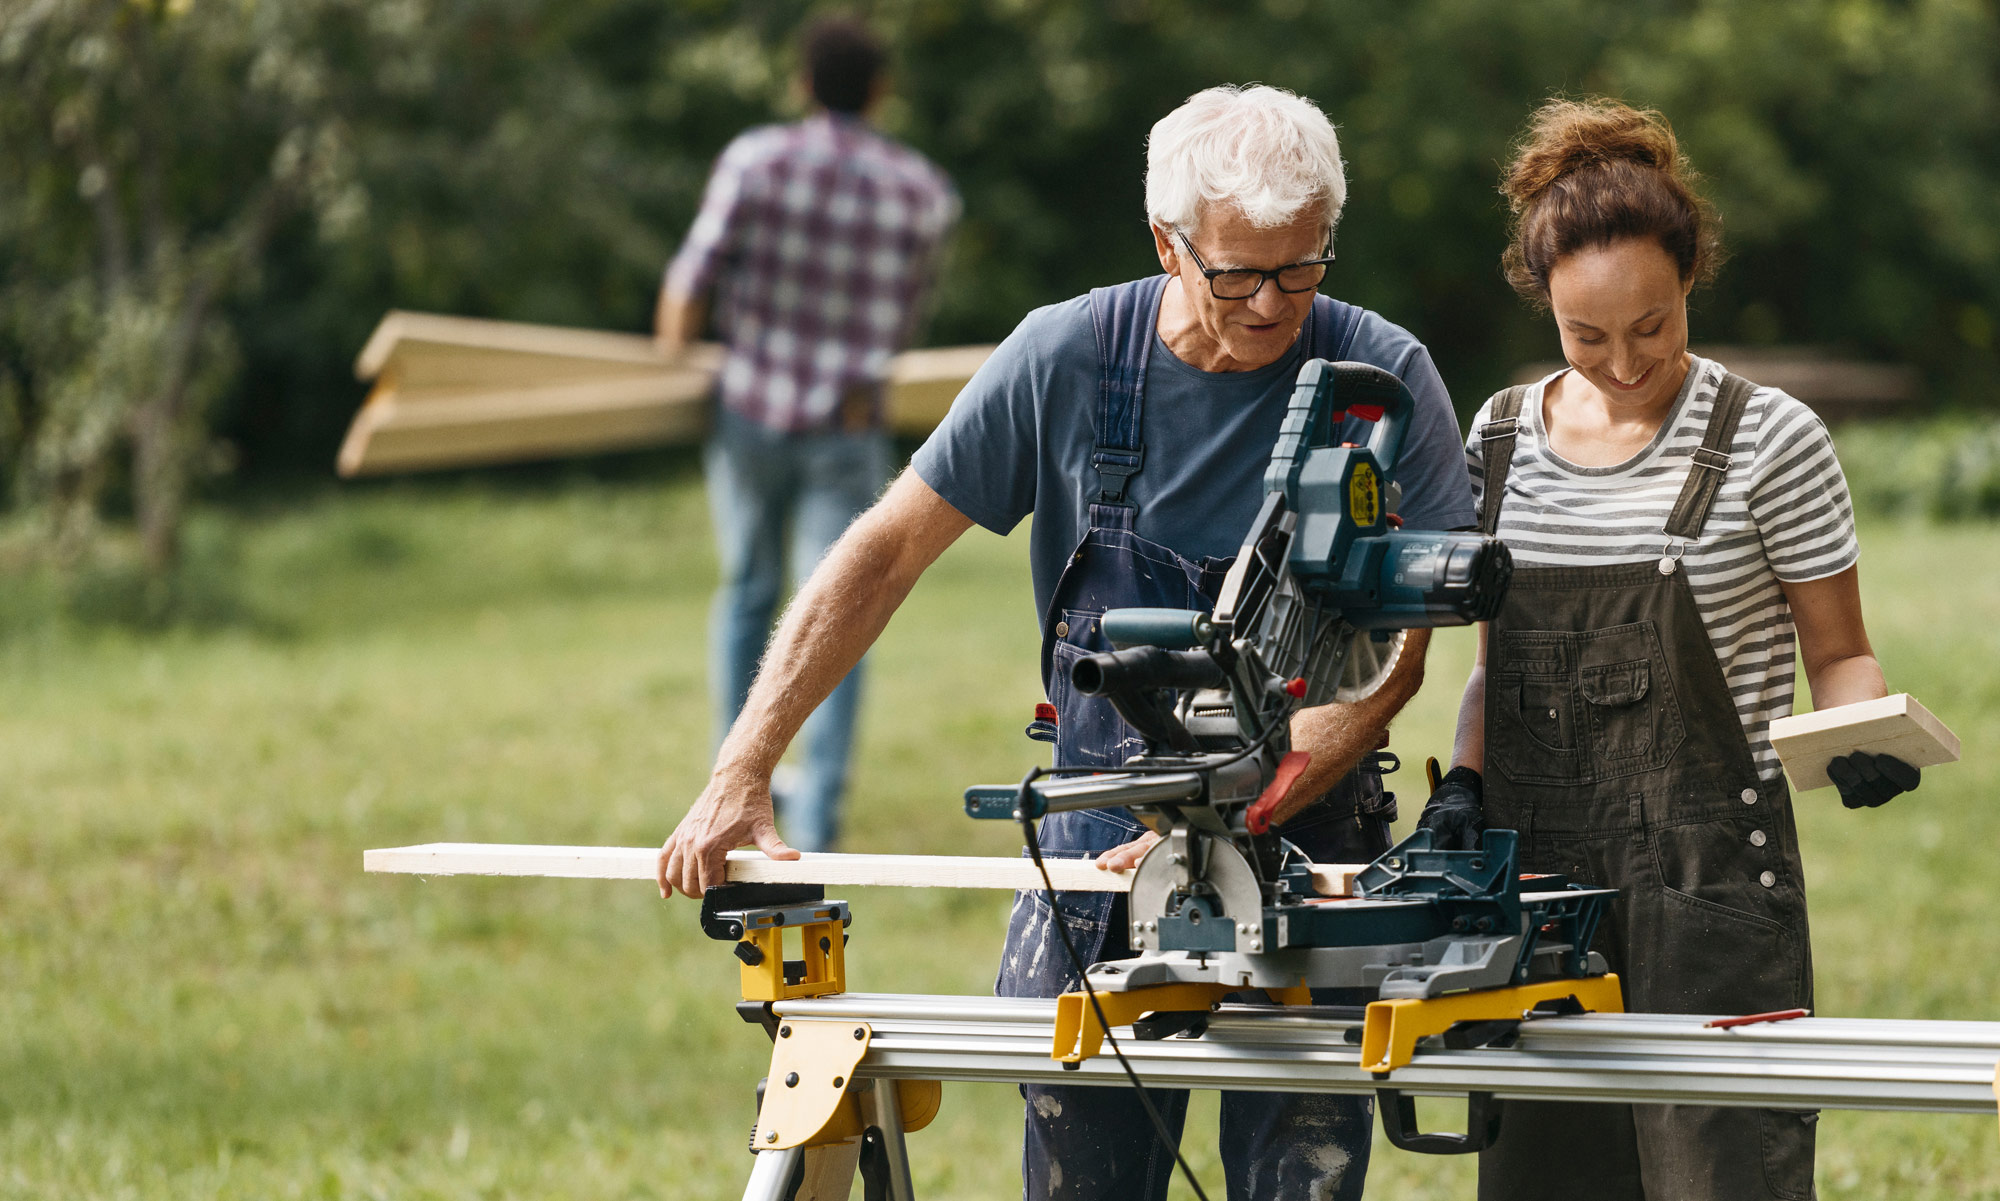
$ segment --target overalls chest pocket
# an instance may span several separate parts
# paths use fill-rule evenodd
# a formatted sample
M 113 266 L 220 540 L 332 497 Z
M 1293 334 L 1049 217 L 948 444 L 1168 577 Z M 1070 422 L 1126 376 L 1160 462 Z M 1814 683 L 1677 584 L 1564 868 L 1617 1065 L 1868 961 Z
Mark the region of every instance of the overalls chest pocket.
M 1582 784 L 1619 778 L 1659 768 L 1669 761 L 1685 736 L 1682 717 L 1655 622 L 1646 621 L 1591 631 L 1502 631 L 1495 636 L 1488 711 L 1500 737 L 1489 739 L 1489 756 L 1509 779 L 1519 783 Z
M 1577 683 L 1597 780 L 1607 780 L 1658 769 L 1669 762 L 1685 737 L 1682 714 L 1673 686 L 1673 677 L 1654 621 L 1643 621 L 1579 635 Z

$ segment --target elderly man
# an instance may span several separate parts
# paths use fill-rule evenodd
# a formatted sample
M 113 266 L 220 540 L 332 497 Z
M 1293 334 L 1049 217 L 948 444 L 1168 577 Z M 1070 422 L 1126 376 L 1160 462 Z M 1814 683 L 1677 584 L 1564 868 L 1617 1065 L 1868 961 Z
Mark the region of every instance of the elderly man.
M 1142 745 L 1107 704 L 1072 692 L 1067 667 L 1079 655 L 1106 648 L 1096 618 L 1116 606 L 1208 608 L 1264 494 L 1261 481 L 1297 371 L 1311 357 L 1371 362 L 1404 378 L 1419 405 L 1398 471 L 1407 528 L 1468 526 L 1475 517 L 1450 401 L 1427 352 L 1409 333 L 1375 315 L 1319 295 L 1345 190 L 1335 130 L 1311 102 L 1277 89 L 1220 87 L 1200 93 L 1155 125 L 1147 147 L 1146 205 L 1162 274 L 1032 312 L 968 385 L 943 423 L 884 497 L 839 540 L 780 625 L 755 688 L 705 790 L 661 851 L 659 884 L 691 894 L 723 880 L 724 851 L 748 840 L 777 858 L 795 855 L 775 834 L 768 785 L 771 769 L 806 715 L 872 643 L 923 570 L 974 522 L 1003 535 L 1032 512 L 1031 569 L 1043 634 L 1042 673 L 1057 719 L 1057 765 L 1114 765 Z M 1386 800 L 1374 758 L 1389 720 L 1419 685 L 1426 632 L 1413 630 L 1403 664 L 1372 699 L 1301 712 L 1292 738 L 1313 760 L 1278 812 L 1282 833 L 1318 861 L 1364 861 L 1387 848 Z M 1370 1104 L 1365 1098 L 1244 1092 L 1222 1098 L 1221 1147 L 1231 1198 L 1360 1197 L 1370 1140 Z M 1132 1093 L 1106 1087 L 1028 1087 L 1024 1179 L 1027 1197 L 1164 1197 L 1173 1162 Z M 997 984 L 1003 996 L 1053 996 L 1077 985 L 1077 973 L 1051 932 L 1063 921 L 1085 962 L 1128 955 L 1122 897 L 1109 893 L 1019 894 Z M 1045 852 L 1130 867 L 1154 841 L 1124 810 L 1051 814 L 1039 834 Z M 1186 1092 L 1151 1092 L 1172 1131 L 1183 1124 Z M 1357 420 L 1344 436 L 1363 442 L 1368 427 Z

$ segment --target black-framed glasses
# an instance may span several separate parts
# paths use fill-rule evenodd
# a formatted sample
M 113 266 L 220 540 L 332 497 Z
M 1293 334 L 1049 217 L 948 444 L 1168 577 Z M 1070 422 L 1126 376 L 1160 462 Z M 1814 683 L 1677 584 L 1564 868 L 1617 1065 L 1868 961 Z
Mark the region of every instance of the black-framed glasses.
M 1205 265 L 1184 231 L 1176 229 L 1175 233 L 1183 243 L 1198 270 L 1206 279 L 1216 299 L 1236 300 L 1252 298 L 1267 280 L 1274 281 L 1281 292 L 1295 294 L 1315 290 L 1326 276 L 1328 267 L 1334 260 L 1330 246 L 1324 256 L 1295 263 L 1271 270 L 1248 269 L 1211 269 Z

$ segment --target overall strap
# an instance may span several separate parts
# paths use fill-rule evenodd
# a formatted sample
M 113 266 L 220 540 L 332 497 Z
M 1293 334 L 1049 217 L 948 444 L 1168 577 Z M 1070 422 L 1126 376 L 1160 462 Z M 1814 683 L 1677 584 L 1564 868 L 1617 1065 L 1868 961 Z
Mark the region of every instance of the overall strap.
M 1324 295 L 1316 295 L 1306 330 L 1305 359 L 1324 358 L 1335 362 L 1348 361 L 1353 343 L 1364 309 Z
M 1691 541 L 1699 537 L 1712 505 L 1731 463 L 1729 451 L 1741 418 L 1756 385 L 1734 374 L 1725 372 L 1717 394 L 1702 445 L 1692 452 L 1692 463 L 1687 478 L 1665 526 L 1665 532 L 1672 538 Z
M 1517 385 L 1499 393 L 1489 412 L 1489 420 L 1479 428 L 1482 443 L 1483 483 L 1479 519 L 1479 531 L 1491 537 L 1496 531 L 1518 433 L 1518 416 L 1532 385 Z
M 1143 392 L 1160 302 L 1168 277 L 1164 274 L 1124 284 L 1090 290 L 1089 305 L 1100 365 L 1100 394 L 1097 409 L 1096 438 L 1091 461 L 1097 475 L 1097 492 L 1085 496 L 1089 503 L 1133 508 L 1127 494 L 1130 480 L 1144 464 L 1143 419 Z

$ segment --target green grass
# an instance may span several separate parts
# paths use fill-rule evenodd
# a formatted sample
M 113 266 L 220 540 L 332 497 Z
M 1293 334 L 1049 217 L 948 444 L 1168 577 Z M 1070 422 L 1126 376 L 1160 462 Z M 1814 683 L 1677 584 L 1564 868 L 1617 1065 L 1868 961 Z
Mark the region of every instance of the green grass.
M 664 836 L 705 777 L 704 622 L 713 569 L 698 482 L 679 469 L 660 479 L 504 490 L 472 482 L 359 490 L 250 515 L 203 514 L 195 539 L 211 570 L 209 621 L 156 634 L 47 616 L 31 579 L 0 585 L 0 858 L 0 1198 L 715 1198 L 741 1192 L 754 1083 L 769 1053 L 765 1037 L 733 1016 L 734 960 L 699 934 L 688 903 L 661 904 L 643 883 L 365 877 L 361 849 L 443 839 L 652 845 Z M 1801 798 L 1823 1013 L 1985 1019 L 1995 1014 L 1995 769 L 1979 752 L 2000 737 L 2000 561 L 1991 529 L 1881 526 L 1865 530 L 1870 626 L 1894 685 L 1917 692 L 1964 736 L 1970 758 L 1885 810 L 1854 815 L 1826 794 Z M 963 819 L 956 798 L 965 783 L 1013 779 L 1038 750 L 1018 733 L 1038 693 L 1023 540 L 971 535 L 927 576 L 876 652 L 855 788 L 851 850 L 1013 854 L 1012 831 Z M 872 991 L 985 992 L 996 957 L 1007 898 L 982 892 L 855 890 L 851 983 Z M 2000 1145 L 1991 1119 L 1836 1113 L 1822 1123 L 1820 1186 L 1827 1198 L 2000 1196 Z M 1018 1104 L 1006 1086 L 952 1086 L 937 1124 L 911 1140 L 921 1195 L 1000 1199 L 1017 1193 Z M 1396 730 L 1406 760 L 1443 752 L 1470 641 L 1461 631 L 1441 637 L 1428 688 Z M 1378 1148 L 1371 1197 L 1470 1197 L 1470 1165 Z M 1206 1182 L 1220 1187 L 1210 1120 L 1197 1116 L 1189 1142 Z

